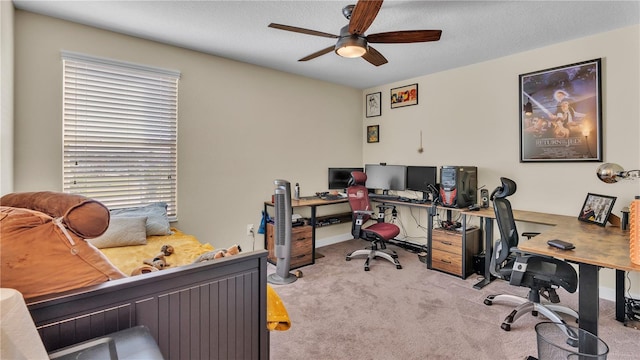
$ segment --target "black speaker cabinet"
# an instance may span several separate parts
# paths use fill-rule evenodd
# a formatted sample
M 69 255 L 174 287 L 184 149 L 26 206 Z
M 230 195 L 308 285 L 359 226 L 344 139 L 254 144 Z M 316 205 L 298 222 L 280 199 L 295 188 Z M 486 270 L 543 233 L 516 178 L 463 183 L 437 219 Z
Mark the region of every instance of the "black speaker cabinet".
M 440 170 L 440 199 L 443 206 L 462 208 L 477 204 L 477 167 L 469 166 L 442 166 Z
M 489 206 L 489 194 L 487 189 L 481 189 L 480 202 L 481 207 L 484 208 L 488 208 Z

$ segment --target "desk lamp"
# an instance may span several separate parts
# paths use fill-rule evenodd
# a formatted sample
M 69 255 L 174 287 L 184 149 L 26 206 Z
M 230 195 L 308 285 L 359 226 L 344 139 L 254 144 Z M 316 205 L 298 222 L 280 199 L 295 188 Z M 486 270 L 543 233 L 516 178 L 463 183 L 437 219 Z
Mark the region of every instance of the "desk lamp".
M 612 163 L 604 163 L 598 167 L 596 174 L 600 180 L 606 183 L 615 183 L 623 179 L 627 180 L 640 179 L 640 170 L 633 170 L 625 171 L 620 165 Z
M 623 215 L 622 228 L 626 231 L 628 222 L 630 225 L 630 255 L 631 261 L 635 264 L 640 265 L 640 196 L 636 196 L 630 207 L 630 219 L 628 219 L 629 215 L 629 211 L 623 211 Z M 597 175 L 600 180 L 606 183 L 614 183 L 623 179 L 629 180 L 640 179 L 640 170 L 633 170 L 625 171 L 620 165 L 612 163 L 605 163 L 597 168 Z

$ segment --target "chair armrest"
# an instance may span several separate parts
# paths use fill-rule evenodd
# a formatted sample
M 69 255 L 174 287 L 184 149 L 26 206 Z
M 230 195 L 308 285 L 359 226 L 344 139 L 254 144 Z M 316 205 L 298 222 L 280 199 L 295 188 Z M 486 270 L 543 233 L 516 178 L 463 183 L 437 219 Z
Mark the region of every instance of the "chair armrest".
M 527 237 L 527 239 L 531 239 L 531 238 L 536 236 L 540 234 L 539 232 L 524 232 L 523 231 L 522 236 Z
M 509 281 L 510 285 L 519 286 L 521 285 L 523 279 L 527 269 L 528 263 L 530 256 L 518 256 L 515 261 L 513 265 L 512 270 Z
M 355 216 L 352 227 L 352 234 L 354 238 L 358 238 L 360 237 L 361 229 L 365 221 L 365 215 L 368 215 L 368 218 L 371 218 L 374 213 L 373 211 L 367 210 L 355 210 L 354 209 L 353 214 Z

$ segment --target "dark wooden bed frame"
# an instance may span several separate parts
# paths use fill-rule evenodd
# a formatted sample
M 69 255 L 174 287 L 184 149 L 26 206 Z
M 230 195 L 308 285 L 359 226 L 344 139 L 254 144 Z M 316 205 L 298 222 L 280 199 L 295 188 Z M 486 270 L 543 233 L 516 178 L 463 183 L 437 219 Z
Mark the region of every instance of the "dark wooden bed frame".
M 266 325 L 266 287 L 267 251 L 259 250 L 213 261 L 199 263 L 109 282 L 59 294 L 44 296 L 30 300 L 27 304 L 46 349 L 51 351 L 86 340 L 138 325 L 147 325 L 166 359 L 269 359 L 269 332 Z

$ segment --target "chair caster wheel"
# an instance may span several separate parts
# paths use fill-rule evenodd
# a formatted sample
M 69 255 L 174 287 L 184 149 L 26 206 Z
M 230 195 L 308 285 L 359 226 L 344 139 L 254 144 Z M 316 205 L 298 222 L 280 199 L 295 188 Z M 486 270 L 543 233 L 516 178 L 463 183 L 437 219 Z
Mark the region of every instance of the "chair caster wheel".
M 505 331 L 510 331 L 511 329 L 510 324 L 504 323 L 502 325 L 501 323 L 501 328 Z
M 492 305 L 492 301 L 488 299 L 485 299 L 484 302 L 484 304 L 490 306 Z
M 364 269 L 365 271 L 369 271 L 371 269 L 369 267 L 365 267 Z
M 346 261 L 350 261 L 352 259 L 350 257 L 346 257 Z
M 396 265 L 397 270 L 398 269 L 402 269 L 402 266 L 400 265 Z

